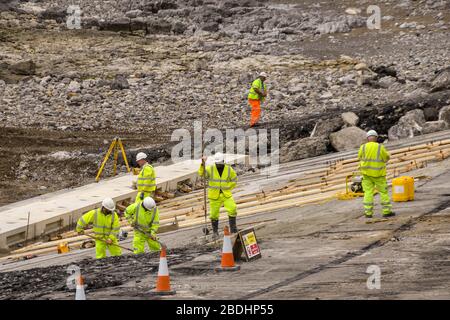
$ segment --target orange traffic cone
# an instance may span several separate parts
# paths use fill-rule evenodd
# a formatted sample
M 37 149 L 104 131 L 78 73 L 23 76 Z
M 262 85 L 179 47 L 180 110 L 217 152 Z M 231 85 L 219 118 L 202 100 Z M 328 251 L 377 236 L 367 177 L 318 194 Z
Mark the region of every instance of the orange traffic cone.
M 170 282 L 170 278 L 168 269 L 166 253 L 166 248 L 161 248 L 158 276 L 156 287 L 156 289 L 151 291 L 150 292 L 151 295 L 173 295 L 177 292 L 175 290 L 171 290 Z
M 235 264 L 233 253 L 232 246 L 231 238 L 228 226 L 225 226 L 224 231 L 224 236 L 222 253 L 221 262 L 221 266 L 214 269 L 218 272 L 223 271 L 236 271 L 240 270 L 240 266 L 236 265 Z
M 86 297 L 84 287 L 84 280 L 82 276 L 81 276 L 77 279 L 76 288 L 76 293 L 75 300 L 86 300 Z

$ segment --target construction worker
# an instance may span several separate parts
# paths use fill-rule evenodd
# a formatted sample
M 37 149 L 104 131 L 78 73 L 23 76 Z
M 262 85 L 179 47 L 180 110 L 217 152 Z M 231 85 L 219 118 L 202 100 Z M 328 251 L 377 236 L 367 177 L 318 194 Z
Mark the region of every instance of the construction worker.
M 135 254 L 140 254 L 145 252 L 145 244 L 147 243 L 150 250 L 153 251 L 159 251 L 161 248 L 156 235 L 159 225 L 159 211 L 153 198 L 149 197 L 145 197 L 143 201 L 136 202 L 127 207 L 125 212 L 125 216 L 134 229 L 133 249 Z
M 368 218 L 372 218 L 373 214 L 374 200 L 374 194 L 375 188 L 379 192 L 381 199 L 382 213 L 384 217 L 396 216 L 394 212 L 392 212 L 392 207 L 387 189 L 386 172 L 386 164 L 391 157 L 383 145 L 377 142 L 378 138 L 377 132 L 373 130 L 367 131 L 367 138 L 368 142 L 362 145 L 359 150 L 358 157 L 360 164 L 359 168 L 363 176 L 362 183 L 364 194 L 364 204 L 365 216 Z
M 145 197 L 152 197 L 156 189 L 156 180 L 155 171 L 153 167 L 147 162 L 147 156 L 144 152 L 139 152 L 136 157 L 136 161 L 141 169 L 136 182 L 136 185 L 138 192 L 134 202 L 142 202 Z
M 256 80 L 254 80 L 249 91 L 248 97 L 248 101 L 251 107 L 250 127 L 253 127 L 259 121 L 261 112 L 261 106 L 267 96 L 267 85 L 263 82 L 267 79 L 267 75 L 265 72 L 261 72 Z
M 120 227 L 119 218 L 115 210 L 115 204 L 112 198 L 105 198 L 102 203 L 102 207 L 88 212 L 79 219 L 77 223 L 76 230 L 80 235 L 84 234 L 84 229 L 92 223 L 95 240 L 96 254 L 96 259 L 101 259 L 106 257 L 106 249 L 108 249 L 111 256 L 118 256 L 122 254 L 121 248 L 119 247 L 117 238 L 120 231 Z
M 220 152 L 215 154 L 214 158 L 215 164 L 206 167 L 206 173 L 205 177 L 208 181 L 208 196 L 210 203 L 210 218 L 214 237 L 218 237 L 219 215 L 219 211 L 222 205 L 224 206 L 228 214 L 229 220 L 230 230 L 233 234 L 237 232 L 236 220 L 237 210 L 235 202 L 232 196 L 232 190 L 237 186 L 237 177 L 236 173 L 232 167 L 224 163 L 224 155 Z M 206 163 L 207 158 L 205 155 L 202 159 L 202 164 L 198 172 L 199 176 L 203 177 L 204 173 L 203 163 Z

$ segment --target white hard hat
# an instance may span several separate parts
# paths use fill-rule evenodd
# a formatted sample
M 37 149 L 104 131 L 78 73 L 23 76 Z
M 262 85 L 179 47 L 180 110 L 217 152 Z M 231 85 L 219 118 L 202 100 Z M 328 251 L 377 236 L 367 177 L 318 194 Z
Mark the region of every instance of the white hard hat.
M 103 207 L 108 210 L 110 211 L 114 211 L 115 209 L 115 204 L 112 198 L 105 198 L 102 202 L 102 207 Z
M 156 205 L 156 204 L 153 198 L 151 197 L 146 197 L 145 199 L 144 197 L 143 203 L 143 207 L 144 205 L 145 209 L 149 210 L 155 207 Z
M 262 71 L 259 75 L 260 77 L 264 77 L 267 78 L 267 73 L 263 72 Z
M 219 152 L 217 152 L 214 156 L 214 161 L 217 162 L 222 162 L 224 161 L 224 157 L 223 153 Z
M 136 157 L 136 161 L 142 160 L 147 158 L 147 155 L 145 153 L 141 152 L 139 152 Z
M 374 130 L 369 130 L 367 133 L 367 138 L 373 136 L 378 137 L 378 133 Z

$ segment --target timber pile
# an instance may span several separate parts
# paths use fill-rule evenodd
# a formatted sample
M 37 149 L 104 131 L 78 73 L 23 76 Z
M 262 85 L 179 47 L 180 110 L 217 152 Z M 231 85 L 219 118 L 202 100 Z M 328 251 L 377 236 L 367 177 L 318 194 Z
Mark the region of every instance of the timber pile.
M 358 160 L 356 157 L 351 159 L 339 160 L 324 166 L 323 162 L 316 165 L 317 169 L 311 170 L 310 166 L 304 170 L 295 170 L 296 177 L 283 185 L 271 191 L 245 194 L 235 198 L 238 208 L 240 217 L 265 212 L 302 206 L 308 204 L 321 203 L 335 199 L 338 191 L 345 191 L 346 183 L 346 177 L 358 171 Z M 175 197 L 172 194 L 161 196 L 163 200 L 159 203 L 161 228 L 160 233 L 178 229 L 197 226 L 204 223 L 204 217 L 203 194 L 199 189 L 186 195 Z M 450 139 L 432 142 L 409 147 L 390 150 L 391 158 L 387 167 L 387 178 L 391 179 L 415 169 L 422 168 L 430 161 L 440 161 L 450 157 Z M 34 255 L 55 252 L 59 243 L 68 242 L 72 249 L 80 248 L 83 242 L 91 238 L 85 235 L 79 236 L 73 231 L 60 235 L 59 240 L 42 243 L 38 243 L 13 251 L 11 256 L 5 258 L 12 259 L 19 259 L 29 255 Z M 132 227 L 122 218 L 121 227 L 132 235 Z M 119 209 L 124 210 L 129 201 L 118 205 Z M 226 218 L 226 213 L 222 207 L 220 216 L 222 219 Z M 87 230 L 86 233 L 90 234 L 93 230 Z

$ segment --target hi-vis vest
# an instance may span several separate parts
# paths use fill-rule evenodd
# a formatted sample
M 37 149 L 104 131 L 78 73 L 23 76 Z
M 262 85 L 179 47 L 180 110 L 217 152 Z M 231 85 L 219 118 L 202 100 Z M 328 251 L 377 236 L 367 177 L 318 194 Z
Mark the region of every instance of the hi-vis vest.
M 120 225 L 118 216 L 116 212 L 106 215 L 102 213 L 100 208 L 90 211 L 85 214 L 78 220 L 76 230 L 78 232 L 84 229 L 91 224 L 93 225 L 93 232 L 96 237 L 106 239 L 111 238 L 118 237 L 120 229 Z
M 156 189 L 156 181 L 155 172 L 153 168 L 150 164 L 146 163 L 143 167 L 138 176 L 137 180 L 137 184 L 136 184 L 138 192 L 146 192 L 144 193 L 154 192 Z
M 155 234 L 159 227 L 159 210 L 156 206 L 153 209 L 149 210 L 144 209 L 141 202 L 132 204 L 126 208 L 125 215 L 127 219 L 132 225 L 135 228 L 145 233 L 151 234 Z
M 218 171 L 216 165 L 206 166 L 206 178 L 208 181 L 208 198 L 215 200 L 219 198 L 221 191 L 225 197 L 228 198 L 232 196 L 231 192 L 235 187 L 237 183 L 237 176 L 233 168 L 229 165 L 225 165 L 221 177 Z M 203 166 L 202 164 L 198 172 L 201 177 L 204 173 Z
M 360 162 L 360 170 L 363 175 L 374 177 L 386 176 L 386 164 L 390 157 L 389 153 L 388 153 L 383 145 L 375 142 L 368 142 L 361 146 L 358 154 L 358 158 Z
M 259 95 L 254 89 L 254 88 L 258 88 L 262 92 L 267 89 L 265 83 L 264 85 L 260 78 L 256 78 L 258 79 L 254 80 L 249 91 L 248 98 L 249 99 L 255 100 L 259 100 L 264 101 L 265 98 Z

